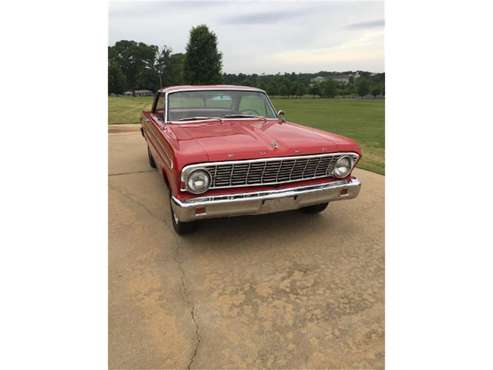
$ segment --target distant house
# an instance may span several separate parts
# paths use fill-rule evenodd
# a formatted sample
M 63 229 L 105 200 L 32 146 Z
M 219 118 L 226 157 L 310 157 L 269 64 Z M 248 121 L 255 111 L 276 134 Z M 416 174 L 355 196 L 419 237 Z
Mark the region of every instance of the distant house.
M 318 76 L 314 78 L 311 79 L 311 83 L 314 84 L 318 84 L 328 80 L 332 80 L 338 83 L 344 84 L 348 84 L 349 83 L 350 75 L 342 74 L 341 75 L 337 75 L 329 77 Z
M 317 84 L 323 82 L 327 80 L 327 78 L 322 76 L 318 76 L 316 77 L 311 79 L 311 82 Z
M 153 94 L 154 93 L 150 90 L 136 90 L 135 89 L 134 93 L 132 91 L 125 91 L 123 95 L 126 96 L 134 96 L 134 95 L 135 92 L 135 96 L 152 96 Z
M 135 96 L 152 96 L 153 94 L 153 92 L 149 90 L 135 90 Z
M 350 77 L 346 75 L 343 75 L 335 77 L 334 76 L 333 80 L 339 83 L 346 84 L 350 83 L 349 82 L 349 79 Z

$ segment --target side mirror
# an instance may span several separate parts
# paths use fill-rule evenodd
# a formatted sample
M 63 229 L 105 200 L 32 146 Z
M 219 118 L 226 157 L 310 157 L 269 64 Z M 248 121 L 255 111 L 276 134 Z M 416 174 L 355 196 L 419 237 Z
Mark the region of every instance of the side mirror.
M 279 110 L 277 113 L 277 115 L 278 119 L 282 122 L 285 122 L 285 112 L 283 110 Z

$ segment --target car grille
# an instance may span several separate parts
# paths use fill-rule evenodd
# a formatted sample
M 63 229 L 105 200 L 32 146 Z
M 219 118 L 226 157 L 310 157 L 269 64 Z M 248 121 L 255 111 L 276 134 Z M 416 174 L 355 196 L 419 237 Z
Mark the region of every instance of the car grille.
M 336 161 L 343 155 L 351 155 L 356 158 L 355 154 L 343 153 L 312 156 L 281 158 L 271 158 L 264 160 L 259 160 L 227 162 L 201 166 L 209 172 L 211 179 L 211 184 L 210 189 L 260 185 L 279 184 L 303 180 L 315 179 L 330 176 L 334 168 Z

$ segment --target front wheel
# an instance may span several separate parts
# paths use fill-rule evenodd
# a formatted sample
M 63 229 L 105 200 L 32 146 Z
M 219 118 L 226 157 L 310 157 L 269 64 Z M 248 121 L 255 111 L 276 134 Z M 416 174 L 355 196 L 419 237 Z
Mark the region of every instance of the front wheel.
M 301 211 L 305 213 L 312 214 L 319 213 L 323 211 L 327 208 L 328 204 L 329 203 L 321 203 L 323 204 L 314 205 L 302 208 L 301 207 Z
M 173 226 L 174 229 L 177 234 L 181 235 L 188 234 L 194 231 L 196 227 L 196 223 L 194 222 L 183 222 L 179 220 L 173 209 L 171 195 L 170 193 L 170 204 L 171 218 Z
M 152 168 L 156 168 L 157 167 L 154 159 L 149 148 L 150 147 L 147 147 L 148 155 L 148 160 L 149 164 Z

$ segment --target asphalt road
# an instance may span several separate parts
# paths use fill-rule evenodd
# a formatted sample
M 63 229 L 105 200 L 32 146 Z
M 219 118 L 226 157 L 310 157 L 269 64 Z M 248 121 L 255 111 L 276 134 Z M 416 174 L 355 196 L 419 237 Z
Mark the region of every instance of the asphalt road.
M 165 186 L 160 176 L 147 165 L 145 142 L 138 132 L 109 133 L 109 365 L 110 369 L 255 368 L 292 368 L 371 369 L 384 368 L 384 177 L 362 170 L 354 171 L 364 184 L 358 199 L 331 203 L 324 213 L 312 216 L 296 212 L 216 220 L 205 220 L 193 235 L 178 237 L 172 230 Z

